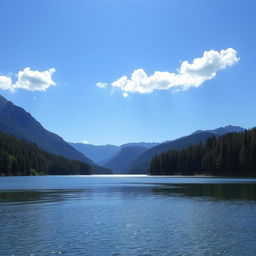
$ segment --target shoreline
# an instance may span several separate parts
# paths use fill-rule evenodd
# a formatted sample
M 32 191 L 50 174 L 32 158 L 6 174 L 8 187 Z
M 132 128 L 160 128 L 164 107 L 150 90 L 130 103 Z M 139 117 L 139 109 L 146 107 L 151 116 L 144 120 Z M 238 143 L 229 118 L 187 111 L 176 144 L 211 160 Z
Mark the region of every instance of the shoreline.
M 0 176 L 0 178 L 15 177 L 68 177 L 80 177 L 87 178 L 85 177 L 92 178 L 98 177 L 101 178 L 137 178 L 147 178 L 145 177 L 152 178 L 201 178 L 211 178 L 230 179 L 256 179 L 256 176 L 222 176 L 202 175 L 156 175 L 138 174 L 92 174 L 88 175 L 29 175 L 25 176 L 21 175 L 17 176 Z

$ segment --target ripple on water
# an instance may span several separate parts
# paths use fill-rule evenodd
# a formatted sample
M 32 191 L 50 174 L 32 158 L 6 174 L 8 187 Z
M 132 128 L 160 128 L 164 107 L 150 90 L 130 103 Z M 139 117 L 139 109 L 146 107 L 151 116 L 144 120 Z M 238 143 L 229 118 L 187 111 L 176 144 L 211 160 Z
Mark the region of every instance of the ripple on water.
M 135 177 L 116 178 L 102 177 L 98 178 L 70 177 L 43 177 L 40 184 L 40 177 L 35 177 L 34 183 L 30 176 L 26 187 L 26 177 L 13 177 L 13 179 L 5 179 L 4 189 L 0 193 L 0 255 L 13 255 L 17 256 L 32 255 L 38 256 L 53 255 L 73 255 L 77 256 L 108 255 L 187 255 L 230 255 L 234 256 L 247 255 L 255 255 L 256 249 L 256 188 L 255 181 L 227 179 L 222 180 L 201 179 L 197 184 L 195 180 L 183 179 Z M 10 182 L 8 191 L 6 182 Z

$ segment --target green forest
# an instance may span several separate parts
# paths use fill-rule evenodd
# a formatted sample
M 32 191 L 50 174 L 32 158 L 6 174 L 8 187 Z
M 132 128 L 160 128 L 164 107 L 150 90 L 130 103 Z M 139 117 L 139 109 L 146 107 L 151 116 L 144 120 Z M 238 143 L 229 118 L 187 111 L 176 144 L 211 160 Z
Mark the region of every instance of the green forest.
M 17 139 L 16 137 L 2 133 L 0 133 L 0 175 L 4 176 L 29 175 L 39 175 L 37 174 L 46 175 L 73 175 L 82 174 L 84 175 L 91 174 L 91 168 L 88 164 L 78 161 L 73 160 L 69 160 L 61 156 L 54 155 L 47 152 L 39 148 L 34 144 L 29 143 L 21 139 Z
M 239 133 L 229 133 L 220 137 L 210 137 L 205 143 L 188 147 L 180 150 L 172 150 L 160 155 L 155 156 L 151 161 L 150 168 L 147 174 L 154 175 L 175 175 L 173 174 L 189 175 L 202 174 L 218 176 L 256 176 L 256 128 Z

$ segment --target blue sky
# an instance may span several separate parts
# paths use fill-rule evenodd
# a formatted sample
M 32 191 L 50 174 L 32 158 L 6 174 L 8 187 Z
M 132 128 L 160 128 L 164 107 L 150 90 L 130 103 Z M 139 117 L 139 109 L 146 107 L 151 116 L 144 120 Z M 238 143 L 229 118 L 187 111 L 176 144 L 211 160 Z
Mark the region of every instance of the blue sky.
M 118 144 L 137 141 L 164 141 L 188 134 L 198 129 L 210 129 L 230 124 L 250 128 L 255 126 L 256 106 L 256 83 L 255 70 L 256 50 L 255 17 L 256 1 L 206 0 L 97 0 L 78 0 L 74 1 L 60 0 L 26 1 L 1 0 L 0 5 L 0 29 L 1 33 L 0 48 L 0 76 L 10 78 L 15 90 L 0 90 L 0 94 L 31 113 L 47 129 L 58 134 L 68 141 L 79 142 L 86 140 L 93 144 Z M 130 78 L 132 73 L 138 69 L 143 69 L 150 78 L 156 71 L 179 74 L 177 70 L 185 60 L 191 64 L 195 58 L 202 58 L 205 51 L 221 51 L 229 48 L 235 49 L 237 60 L 231 65 L 219 70 L 214 78 L 203 81 L 198 87 L 192 86 L 186 90 L 174 88 L 143 93 L 135 91 L 127 93 L 127 97 L 123 97 L 123 93 L 128 87 L 120 87 L 113 90 L 111 83 L 123 76 Z M 27 74 L 33 76 L 43 75 L 47 86 L 39 91 L 33 81 L 28 85 L 23 82 Z M 96 86 L 97 82 L 108 83 L 105 89 Z

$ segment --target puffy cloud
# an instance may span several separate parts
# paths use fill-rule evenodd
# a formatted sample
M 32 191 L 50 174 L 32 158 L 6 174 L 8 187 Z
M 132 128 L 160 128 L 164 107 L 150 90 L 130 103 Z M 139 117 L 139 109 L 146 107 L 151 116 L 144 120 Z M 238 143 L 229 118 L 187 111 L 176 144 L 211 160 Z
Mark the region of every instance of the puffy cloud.
M 12 86 L 12 79 L 10 77 L 4 76 L 0 76 L 0 89 L 5 90 L 10 90 L 10 89 Z
M 237 53 L 233 48 L 229 48 L 220 52 L 213 50 L 205 51 L 201 58 L 196 58 L 190 63 L 187 61 L 182 62 L 176 73 L 164 72 L 156 71 L 150 76 L 142 69 L 138 69 L 133 72 L 129 80 L 127 76 L 123 76 L 118 79 L 110 84 L 112 87 L 121 90 L 124 97 L 128 97 L 129 93 L 134 93 L 147 94 L 151 93 L 156 90 L 166 90 L 170 89 L 179 90 L 186 90 L 192 87 L 198 87 L 202 85 L 205 81 L 213 79 L 216 75 L 217 71 L 219 71 L 233 65 L 239 61 L 239 58 L 237 57 Z M 106 83 L 99 83 L 104 85 L 106 88 Z M 97 84 L 99 87 L 104 87 Z
M 23 89 L 31 91 L 43 91 L 47 90 L 50 86 L 55 86 L 56 84 L 52 79 L 52 74 L 56 71 L 55 68 L 52 68 L 41 72 L 36 70 L 32 70 L 28 67 L 27 67 L 23 70 L 18 72 L 17 77 L 17 82 L 13 83 L 11 78 L 7 76 L 0 76 L 0 89 L 14 91 L 17 89 Z
M 48 70 L 42 72 L 35 70 L 36 71 L 31 70 L 28 66 L 23 71 L 19 71 L 17 75 L 18 79 L 16 83 L 14 85 L 14 89 L 23 89 L 33 91 L 44 91 L 50 87 L 56 85 L 56 84 L 52 79 L 52 74 L 56 71 L 54 67 Z
M 83 140 L 82 143 L 85 144 L 89 144 L 89 143 L 87 140 Z

